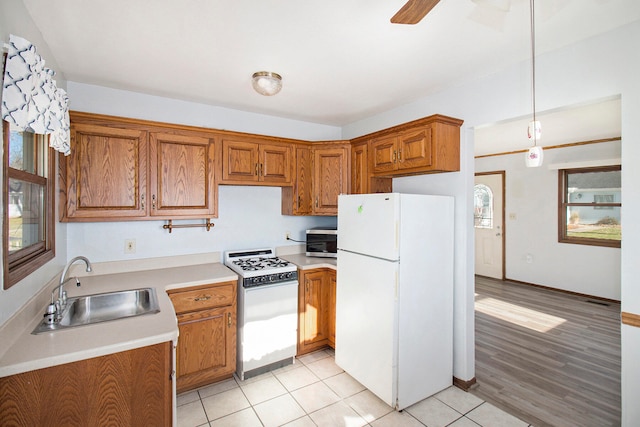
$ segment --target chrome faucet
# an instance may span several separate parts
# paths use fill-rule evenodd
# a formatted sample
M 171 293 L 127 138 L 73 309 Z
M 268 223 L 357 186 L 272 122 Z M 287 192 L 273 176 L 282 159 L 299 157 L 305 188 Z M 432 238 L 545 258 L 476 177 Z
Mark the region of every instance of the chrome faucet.
M 66 283 L 72 280 L 76 281 L 77 288 L 81 285 L 80 280 L 76 277 L 66 278 L 69 269 L 72 264 L 77 261 L 83 261 L 86 265 L 86 272 L 92 272 L 92 267 L 90 262 L 85 256 L 78 256 L 71 259 L 64 268 L 60 278 L 59 285 L 52 290 L 51 297 L 51 302 L 47 309 L 45 316 L 47 318 L 47 322 L 52 323 L 60 319 L 67 300 L 66 293 L 63 288 Z M 58 299 L 54 300 L 54 295 L 57 289 L 58 293 Z

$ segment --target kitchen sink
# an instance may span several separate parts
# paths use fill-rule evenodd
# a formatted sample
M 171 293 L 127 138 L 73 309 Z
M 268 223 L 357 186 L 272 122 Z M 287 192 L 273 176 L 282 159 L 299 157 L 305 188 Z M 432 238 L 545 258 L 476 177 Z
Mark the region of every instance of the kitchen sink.
M 103 293 L 69 298 L 63 311 L 61 319 L 53 323 L 48 323 L 44 320 L 32 333 L 36 334 L 64 329 L 136 316 L 160 312 L 155 289 L 151 288 L 140 289 Z

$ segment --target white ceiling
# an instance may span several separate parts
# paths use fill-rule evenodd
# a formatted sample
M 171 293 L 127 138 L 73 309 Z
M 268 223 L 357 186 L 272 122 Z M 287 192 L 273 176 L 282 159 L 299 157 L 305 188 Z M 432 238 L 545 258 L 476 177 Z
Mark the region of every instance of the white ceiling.
M 421 23 L 414 26 L 390 24 L 390 18 L 406 0 L 328 0 L 318 1 L 288 0 L 182 0 L 22 0 L 46 40 L 65 78 L 69 80 L 335 126 L 341 126 L 413 101 L 445 88 L 494 72 L 511 64 L 530 58 L 529 1 L 511 0 L 509 12 L 502 12 L 469 0 L 442 0 Z M 538 54 L 561 47 L 640 19 L 640 0 L 536 0 L 536 50 Z M 283 76 L 283 89 L 277 96 L 265 97 L 253 91 L 250 81 L 253 71 L 275 71 Z

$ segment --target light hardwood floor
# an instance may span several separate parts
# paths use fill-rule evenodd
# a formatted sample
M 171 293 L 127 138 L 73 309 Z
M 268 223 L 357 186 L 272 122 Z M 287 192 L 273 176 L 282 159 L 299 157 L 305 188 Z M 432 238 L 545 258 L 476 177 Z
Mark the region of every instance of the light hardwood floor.
M 620 303 L 611 303 L 515 283 L 506 282 L 476 276 L 476 377 L 478 386 L 471 393 L 535 426 L 574 426 L 587 427 L 619 426 L 621 421 L 620 378 Z

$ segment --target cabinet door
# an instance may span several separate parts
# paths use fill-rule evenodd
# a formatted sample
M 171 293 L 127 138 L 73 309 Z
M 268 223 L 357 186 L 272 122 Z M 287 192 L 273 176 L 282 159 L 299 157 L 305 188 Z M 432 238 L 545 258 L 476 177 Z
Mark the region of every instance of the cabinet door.
M 328 148 L 314 149 L 314 206 L 313 208 L 314 214 L 337 215 L 338 194 L 348 194 L 348 154 L 346 146 L 345 148 Z
M 161 217 L 188 215 L 216 216 L 216 187 L 214 173 L 214 143 L 212 139 L 187 134 L 171 133 L 152 133 L 150 145 L 150 182 L 151 204 L 150 215 Z
M 398 138 L 398 144 L 397 154 L 399 169 L 423 168 L 432 165 L 432 128 L 428 126 L 417 130 L 401 133 Z
M 145 347 L 63 364 L 0 378 L 0 426 L 37 426 L 41 427 L 80 426 L 172 426 L 171 342 L 166 342 Z
M 222 168 L 223 180 L 230 181 L 234 181 L 257 182 L 259 178 L 258 169 L 258 144 L 253 142 L 249 142 L 227 139 L 222 139 L 222 145 L 223 151 L 222 158 L 223 164 Z
M 369 193 L 369 183 L 368 160 L 367 143 L 352 146 L 351 161 L 351 194 L 364 194 Z
M 372 141 L 370 154 L 371 156 L 370 163 L 374 174 L 388 172 L 397 169 L 397 136 L 395 135 L 378 138 Z
M 148 137 L 147 132 L 139 130 L 89 124 L 74 124 L 71 129 L 71 143 L 72 155 L 60 158 L 61 166 L 61 175 L 66 182 L 61 183 L 62 191 L 66 186 L 66 202 L 62 207 L 62 220 L 75 219 L 90 219 L 116 217 L 142 217 L 146 215 L 148 203 L 145 198 L 148 146 Z
M 291 183 L 292 169 L 292 147 L 283 145 L 260 144 L 259 149 L 259 164 L 258 168 L 260 181 L 282 184 L 287 184 Z
M 327 314 L 328 286 L 325 286 L 325 272 L 322 268 L 318 270 L 311 270 L 303 274 L 299 299 L 299 312 L 300 316 L 298 353 L 301 354 L 313 351 L 324 346 L 328 343 L 327 324 Z
M 312 214 L 313 199 L 312 192 L 313 173 L 312 172 L 312 150 L 308 147 L 296 147 L 296 178 L 294 184 L 294 214 L 301 215 L 308 215 Z
M 177 391 L 180 392 L 208 384 L 231 375 L 235 370 L 236 360 L 235 356 L 236 344 L 236 320 L 235 307 L 228 306 L 214 309 L 192 312 L 178 315 L 179 336 L 177 350 Z
M 328 330 L 328 342 L 331 347 L 335 349 L 335 339 L 336 317 L 336 287 L 337 283 L 335 270 L 328 270 L 326 274 L 327 275 L 329 291 L 328 302 L 327 328 Z

